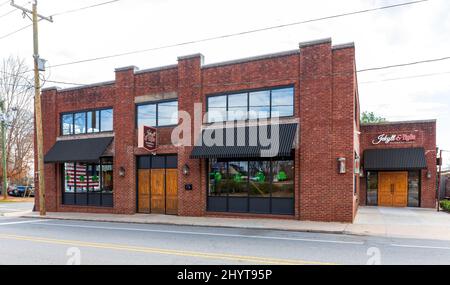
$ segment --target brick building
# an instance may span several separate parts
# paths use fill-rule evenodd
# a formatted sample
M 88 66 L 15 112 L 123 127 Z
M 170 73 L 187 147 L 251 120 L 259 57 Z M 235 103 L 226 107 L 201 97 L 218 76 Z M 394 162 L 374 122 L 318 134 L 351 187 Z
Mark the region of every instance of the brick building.
M 436 206 L 437 181 L 436 136 L 436 120 L 428 120 L 424 121 L 386 122 L 375 124 L 361 125 L 361 135 L 360 139 L 361 147 L 364 151 L 363 158 L 365 176 L 361 178 L 361 205 L 403 206 L 432 208 Z
M 144 70 L 132 66 L 116 69 L 114 81 L 67 89 L 47 88 L 42 94 L 44 136 L 46 203 L 48 211 L 64 211 L 131 214 L 138 213 L 156 213 L 198 216 L 270 217 L 290 219 L 353 222 L 359 203 L 366 203 L 365 171 L 360 171 L 360 157 L 370 146 L 368 134 L 389 130 L 387 126 L 360 126 L 354 44 L 332 45 L 331 39 L 301 43 L 296 50 L 220 63 L 204 65 L 202 54 L 179 57 L 178 64 Z M 432 206 L 431 191 L 432 183 L 422 177 L 422 186 L 426 188 L 421 206 Z M 424 124 L 430 129 L 418 136 L 428 136 L 426 150 L 431 149 L 435 143 L 435 126 Z M 427 154 L 427 163 L 432 164 L 435 154 Z M 436 168 L 429 167 L 428 173 L 434 177 Z M 267 144 L 264 138 L 276 139 Z

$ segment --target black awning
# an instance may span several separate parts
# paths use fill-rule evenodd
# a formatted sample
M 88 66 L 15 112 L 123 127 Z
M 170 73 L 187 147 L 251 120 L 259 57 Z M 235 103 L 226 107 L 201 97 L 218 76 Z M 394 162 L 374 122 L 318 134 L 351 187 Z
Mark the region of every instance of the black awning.
M 201 145 L 194 147 L 190 157 L 193 158 L 226 158 L 249 157 L 269 157 L 282 156 L 287 157 L 291 156 L 292 150 L 297 129 L 297 123 L 292 123 L 288 124 L 279 124 L 278 135 L 273 125 L 265 126 L 251 126 L 213 129 L 211 128 L 202 130 Z M 222 137 L 218 143 L 214 144 L 207 143 L 205 138 L 220 138 L 220 133 L 222 133 Z M 269 145 L 264 139 L 267 138 L 275 143 Z
M 370 149 L 364 151 L 364 170 L 406 170 L 423 169 L 427 168 L 424 148 L 394 148 L 392 149 Z
M 57 141 L 53 146 L 47 153 L 44 158 L 44 163 L 71 162 L 95 162 L 99 160 L 99 159 L 113 140 L 113 137 L 102 137 L 100 138 L 79 139 L 75 140 L 65 140 Z

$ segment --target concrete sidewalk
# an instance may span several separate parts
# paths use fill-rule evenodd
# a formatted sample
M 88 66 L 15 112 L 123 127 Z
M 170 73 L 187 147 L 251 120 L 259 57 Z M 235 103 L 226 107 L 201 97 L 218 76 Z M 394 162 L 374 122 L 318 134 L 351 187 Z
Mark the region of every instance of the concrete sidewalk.
M 339 234 L 377 236 L 397 238 L 408 238 L 442 240 L 450 240 L 450 214 L 427 209 L 368 207 L 360 207 L 355 222 L 351 224 L 330 222 L 318 222 L 276 219 L 235 218 L 197 217 L 185 217 L 165 215 L 149 214 L 122 215 L 112 214 L 72 213 L 47 213 L 46 219 L 52 219 L 90 221 L 132 223 L 176 225 L 216 227 L 226 227 L 250 229 L 263 229 Z M 21 217 L 32 218 L 41 218 L 38 213 L 34 212 Z
M 0 216 L 11 217 L 16 217 L 21 216 L 32 213 L 34 202 L 4 202 L 0 201 Z

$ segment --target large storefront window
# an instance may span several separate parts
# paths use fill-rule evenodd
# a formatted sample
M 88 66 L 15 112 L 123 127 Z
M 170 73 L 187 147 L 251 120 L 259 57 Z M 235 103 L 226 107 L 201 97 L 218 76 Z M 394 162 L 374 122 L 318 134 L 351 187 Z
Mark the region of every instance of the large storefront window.
M 408 174 L 408 207 L 419 207 L 420 205 L 420 199 L 419 195 L 420 189 L 420 171 L 410 171 Z
M 112 158 L 103 158 L 100 164 L 72 163 L 64 163 L 62 167 L 63 192 L 63 196 L 62 203 L 66 205 L 98 206 L 113 207 L 113 202 L 112 196 L 113 192 L 113 185 L 112 181 L 113 173 L 113 169 Z
M 367 171 L 367 198 L 366 204 L 370 206 L 376 206 L 378 203 L 378 172 L 371 171 Z
M 240 160 L 213 159 L 209 160 L 208 201 L 208 211 L 226 212 L 274 214 L 294 215 L 294 162 L 292 158 L 284 160 L 275 158 L 270 160 L 256 160 L 238 159 Z

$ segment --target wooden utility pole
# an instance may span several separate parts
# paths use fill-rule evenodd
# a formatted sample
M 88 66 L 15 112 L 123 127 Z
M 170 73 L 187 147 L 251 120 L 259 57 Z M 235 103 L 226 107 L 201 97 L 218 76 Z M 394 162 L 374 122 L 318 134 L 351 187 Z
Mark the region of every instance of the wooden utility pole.
M 440 209 L 440 190 L 441 180 L 442 162 L 442 156 L 443 150 L 441 149 L 439 153 L 439 159 L 438 174 L 438 178 L 437 195 L 437 210 L 439 213 Z
M 43 153 L 43 136 L 42 121 L 40 80 L 39 75 L 39 56 L 38 33 L 38 18 L 53 22 L 52 17 L 45 17 L 37 13 L 37 0 L 34 0 L 32 6 L 32 10 L 27 9 L 17 5 L 12 0 L 11 5 L 16 8 L 22 10 L 24 15 L 32 15 L 31 19 L 33 24 L 33 48 L 34 70 L 35 106 L 35 121 L 36 139 L 37 147 L 38 169 L 39 191 L 39 207 L 41 216 L 46 216 L 45 193 L 45 185 Z
M 8 188 L 7 171 L 7 164 L 6 143 L 6 123 L 5 104 L 5 100 L 3 99 L 0 103 L 0 109 L 2 113 L 1 127 L 2 143 L 2 158 L 3 178 L 3 184 L 2 188 L 3 200 L 7 200 L 8 196 L 7 192 Z

